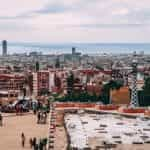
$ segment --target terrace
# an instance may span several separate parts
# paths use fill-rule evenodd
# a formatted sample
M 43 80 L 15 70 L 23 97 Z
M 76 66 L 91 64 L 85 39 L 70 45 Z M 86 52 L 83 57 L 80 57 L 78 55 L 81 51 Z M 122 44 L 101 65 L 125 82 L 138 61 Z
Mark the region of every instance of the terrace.
M 80 112 L 76 114 L 72 113 L 67 113 L 65 116 L 65 123 L 70 140 L 70 147 L 73 148 L 81 149 L 88 148 L 94 149 L 97 147 L 101 148 L 106 145 L 111 147 L 118 148 L 120 144 L 121 145 L 125 147 L 121 149 L 126 149 L 127 147 L 126 146 L 130 147 L 133 149 L 140 145 L 140 148 L 143 148 L 144 150 L 148 150 L 150 145 L 149 146 L 150 140 L 150 120 L 148 119 L 137 117 L 126 117 L 121 115 L 117 115 L 101 113 L 86 113 L 88 112 L 82 113 Z

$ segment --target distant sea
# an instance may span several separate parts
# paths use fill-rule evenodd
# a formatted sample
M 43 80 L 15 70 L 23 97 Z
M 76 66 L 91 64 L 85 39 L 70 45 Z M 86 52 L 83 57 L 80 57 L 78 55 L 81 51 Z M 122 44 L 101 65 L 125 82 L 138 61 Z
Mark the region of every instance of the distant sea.
M 146 54 L 150 54 L 150 43 L 59 43 L 55 44 L 33 43 L 9 43 L 8 41 L 8 54 L 21 53 L 27 53 L 27 54 L 33 51 L 41 52 L 44 54 L 58 54 L 67 53 L 71 53 L 71 51 L 72 47 L 76 47 L 76 51 L 85 54 L 100 54 L 104 53 L 109 54 L 114 54 L 133 53 L 135 50 L 138 54 L 139 53 L 143 51 Z M 2 51 L 1 45 L 0 44 L 0 54 Z

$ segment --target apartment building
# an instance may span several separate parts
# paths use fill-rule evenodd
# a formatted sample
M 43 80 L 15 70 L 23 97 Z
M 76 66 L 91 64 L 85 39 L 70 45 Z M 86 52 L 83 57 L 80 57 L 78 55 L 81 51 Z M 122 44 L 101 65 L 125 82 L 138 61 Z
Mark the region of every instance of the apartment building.
M 11 73 L 13 74 L 0 74 L 0 95 L 8 95 L 11 90 L 11 94 L 13 90 L 15 94 L 16 92 L 17 94 L 17 96 L 20 92 L 21 90 L 22 92 L 24 85 L 25 81 L 25 77 L 23 75 L 19 74 L 15 74 Z

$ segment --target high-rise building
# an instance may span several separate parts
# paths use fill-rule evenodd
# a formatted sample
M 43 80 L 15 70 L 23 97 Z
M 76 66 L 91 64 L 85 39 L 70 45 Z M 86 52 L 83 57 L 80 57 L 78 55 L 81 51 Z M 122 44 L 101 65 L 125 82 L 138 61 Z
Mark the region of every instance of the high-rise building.
M 7 55 L 7 42 L 8 41 L 4 40 L 2 42 L 2 55 L 5 56 Z
M 42 95 L 40 94 L 44 91 L 49 91 L 49 78 L 50 80 L 49 75 L 49 71 L 39 71 L 35 73 L 33 73 L 33 93 L 35 96 L 40 95 Z
M 5 91 L 10 90 L 19 90 L 23 89 L 23 85 L 25 81 L 25 77 L 23 75 L 13 74 L 0 74 L 0 90 L 7 90 Z
M 72 47 L 72 55 L 75 55 L 76 53 L 76 48 L 74 47 Z

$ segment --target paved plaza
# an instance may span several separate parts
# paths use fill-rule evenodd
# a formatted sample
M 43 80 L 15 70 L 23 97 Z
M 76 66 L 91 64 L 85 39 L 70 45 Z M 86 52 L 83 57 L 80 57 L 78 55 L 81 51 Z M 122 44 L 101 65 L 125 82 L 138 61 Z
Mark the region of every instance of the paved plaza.
M 3 127 L 0 127 L 0 134 L 1 138 L 0 143 L 0 149 L 7 150 L 19 150 L 23 149 L 26 150 L 30 150 L 29 139 L 35 137 L 38 139 L 48 137 L 48 126 L 49 121 L 48 119 L 47 124 L 37 124 L 37 118 L 36 116 L 32 114 L 28 114 L 19 116 L 17 116 L 10 114 L 3 114 L 4 116 L 3 123 L 4 121 Z M 26 138 L 25 148 L 22 148 L 21 145 L 21 133 L 23 132 L 25 134 Z
M 104 142 L 109 144 L 106 145 L 111 145 L 111 144 L 115 146 L 114 149 L 118 150 L 120 149 L 124 150 L 128 149 L 137 150 L 149 150 L 150 146 L 149 144 L 150 142 L 150 121 L 149 119 L 139 118 L 129 118 L 117 115 L 107 114 L 93 114 L 83 113 L 81 114 L 67 114 L 65 117 L 65 121 L 69 135 L 70 135 L 71 143 L 71 147 L 82 149 L 88 147 L 92 148 L 92 150 L 96 148 L 97 147 L 103 147 L 104 143 Z

